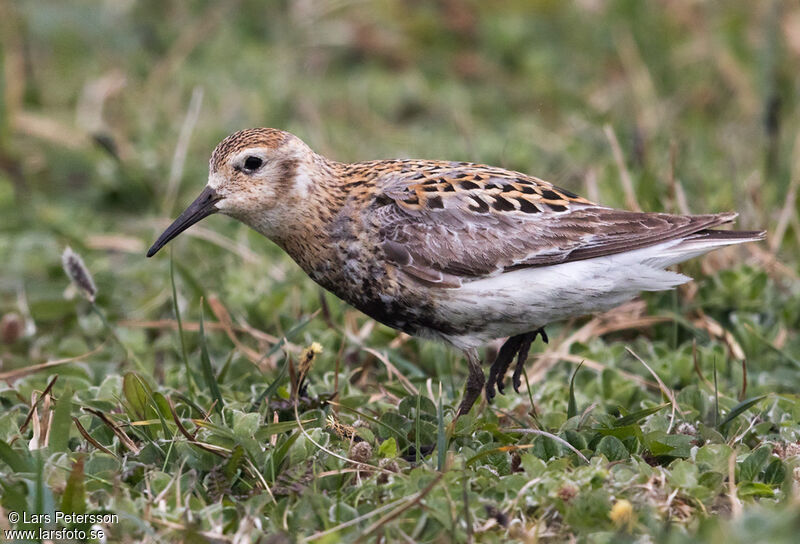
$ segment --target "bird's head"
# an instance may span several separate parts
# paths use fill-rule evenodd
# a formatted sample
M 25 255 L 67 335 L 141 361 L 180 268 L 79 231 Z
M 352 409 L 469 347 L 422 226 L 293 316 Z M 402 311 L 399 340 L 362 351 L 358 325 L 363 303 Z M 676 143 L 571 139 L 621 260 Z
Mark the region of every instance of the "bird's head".
M 219 143 L 211 155 L 208 182 L 203 191 L 163 233 L 148 251 L 147 256 L 151 257 L 176 236 L 195 223 L 212 214 L 219 212 L 237 219 L 266 234 L 284 219 L 297 201 L 305 196 L 309 189 L 308 165 L 316 156 L 304 142 L 288 132 L 270 128 L 254 128 L 233 133 Z

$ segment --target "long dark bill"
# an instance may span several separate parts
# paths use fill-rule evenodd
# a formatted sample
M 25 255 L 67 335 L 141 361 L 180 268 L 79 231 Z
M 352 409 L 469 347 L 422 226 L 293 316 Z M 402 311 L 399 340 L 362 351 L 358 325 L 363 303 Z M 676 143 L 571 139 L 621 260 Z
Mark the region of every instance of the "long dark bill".
M 216 204 L 221 198 L 212 187 L 207 186 L 201 193 L 171 225 L 167 228 L 150 248 L 147 253 L 147 257 L 151 257 L 155 254 L 170 241 L 192 225 L 206 217 L 217 212 Z

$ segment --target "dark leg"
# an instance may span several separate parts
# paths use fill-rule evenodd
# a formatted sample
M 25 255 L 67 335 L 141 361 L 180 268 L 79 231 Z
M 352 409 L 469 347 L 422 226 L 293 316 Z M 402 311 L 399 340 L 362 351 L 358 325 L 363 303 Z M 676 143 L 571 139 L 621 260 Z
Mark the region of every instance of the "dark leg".
M 517 352 L 522 341 L 522 336 L 518 335 L 509 338 L 502 346 L 490 369 L 488 381 L 486 384 L 486 393 L 487 401 L 491 402 L 495 395 L 494 387 L 496 382 L 499 391 L 502 395 L 504 390 L 503 382 L 504 376 Z
M 469 374 L 464 394 L 464 397 L 459 407 L 456 418 L 468 413 L 480 394 L 485 382 L 485 377 L 480 362 L 477 351 L 473 348 L 464 351 L 469 365 Z
M 517 362 L 513 376 L 513 386 L 515 391 L 519 394 L 519 388 L 521 384 L 521 374 L 528 356 L 531 345 L 536 338 L 537 335 L 541 335 L 542 339 L 545 343 L 550 342 L 543 327 L 530 333 L 526 333 L 519 349 L 518 353 Z

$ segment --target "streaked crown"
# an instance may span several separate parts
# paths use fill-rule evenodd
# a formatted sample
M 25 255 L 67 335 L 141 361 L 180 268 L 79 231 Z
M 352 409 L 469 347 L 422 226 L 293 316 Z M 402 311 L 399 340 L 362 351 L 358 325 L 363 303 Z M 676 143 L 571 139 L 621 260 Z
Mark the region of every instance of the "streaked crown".
M 218 172 L 229 156 L 247 148 L 258 147 L 264 147 L 272 149 L 276 149 L 282 145 L 290 135 L 286 132 L 278 129 L 270 128 L 252 128 L 239 131 L 232 134 L 221 141 L 214 150 L 209 161 L 209 167 L 211 172 Z

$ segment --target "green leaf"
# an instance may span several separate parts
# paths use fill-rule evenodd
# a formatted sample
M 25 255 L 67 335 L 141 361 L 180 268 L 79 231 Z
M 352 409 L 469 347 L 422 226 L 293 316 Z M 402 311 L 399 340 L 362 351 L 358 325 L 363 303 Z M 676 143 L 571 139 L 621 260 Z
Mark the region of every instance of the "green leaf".
M 130 415 L 137 420 L 146 420 L 151 419 L 151 414 L 148 414 L 149 400 L 151 393 L 149 385 L 134 372 L 129 372 L 124 375 L 123 382 L 123 394 L 129 405 L 133 413 Z
M 640 410 L 622 417 L 614 422 L 615 427 L 622 427 L 637 423 L 642 419 L 658 412 L 671 405 L 669 403 L 665 403 L 658 406 L 653 407 Z
M 418 413 L 421 415 L 436 416 L 437 412 L 437 409 L 433 402 L 426 396 L 420 395 L 405 396 L 398 405 L 397 412 L 410 419 L 414 418 L 413 414 Z
M 744 482 L 747 481 L 755 481 L 758 475 L 771 455 L 772 448 L 769 446 L 763 446 L 750 453 L 740 465 L 739 480 Z
M 587 446 L 587 442 L 583 434 L 579 432 L 572 430 L 565 430 L 562 438 L 563 438 L 574 447 L 579 450 L 584 450 Z
M 714 428 L 703 423 L 699 423 L 697 426 L 697 436 L 701 439 L 706 443 L 710 443 L 721 444 L 725 442 L 725 439 L 721 433 L 720 433 Z
M 581 362 L 575 370 L 572 375 L 570 380 L 569 393 L 569 399 L 567 413 L 567 420 L 577 415 L 577 408 L 574 390 L 574 381 L 577 374 L 583 364 L 582 360 Z
M 742 482 L 737 488 L 737 493 L 739 497 L 772 497 L 774 493 L 773 487 L 765 483 L 755 482 Z
M 487 444 L 479 452 L 466 460 L 465 465 L 469 466 L 480 460 L 485 460 L 485 463 L 492 465 L 496 468 L 500 468 L 501 465 L 508 465 L 508 456 L 507 454 L 509 449 L 514 449 L 514 446 L 496 446 L 492 444 Z M 507 468 L 506 470 L 500 470 L 499 473 L 507 472 Z M 523 447 L 528 447 L 527 445 Z
M 655 456 L 681 457 L 682 458 L 689 457 L 691 453 L 691 444 L 693 437 L 686 435 L 670 435 L 662 431 L 654 431 L 645 435 L 644 440 L 644 446 Z
M 224 467 L 223 472 L 230 482 L 233 479 L 237 472 L 244 456 L 244 450 L 241 445 L 236 445 Z
M 284 422 L 271 423 L 260 427 L 253 437 L 260 441 L 268 440 L 271 435 L 279 435 L 296 429 L 298 425 L 296 420 L 282 421 Z M 300 420 L 303 425 L 306 425 L 314 421 L 313 419 Z
M 698 469 L 695 463 L 683 460 L 676 460 L 668 467 L 671 469 L 668 474 L 668 478 L 669 482 L 673 487 L 677 487 L 686 490 L 693 488 L 698 485 Z
M 384 458 L 396 458 L 398 455 L 398 450 L 396 441 L 394 437 L 390 437 L 381 443 L 378 448 L 378 453 L 379 457 Z
M 66 387 L 58 399 L 55 408 L 50 428 L 49 447 L 51 452 L 61 452 L 68 451 L 68 444 L 70 432 L 73 427 L 71 418 L 72 410 L 72 391 L 70 387 Z
M 724 481 L 724 477 L 721 473 L 713 471 L 707 471 L 702 473 L 698 479 L 698 484 L 714 492 L 720 492 Z
M 150 405 L 155 407 L 157 409 L 157 413 L 163 418 L 172 418 L 171 411 L 169 405 L 169 403 L 166 398 L 162 393 L 158 392 L 154 392 L 152 395 L 152 401 Z
M 432 422 L 420 419 L 414 431 L 414 439 L 415 445 L 418 441 L 421 448 L 433 446 L 436 443 L 438 435 L 437 426 Z
M 365 426 L 360 426 L 355 429 L 356 434 L 355 435 L 359 437 L 363 440 L 371 444 L 373 444 L 377 442 L 376 436 L 370 428 Z
M 61 511 L 71 513 L 76 513 L 80 514 L 85 513 L 86 509 L 85 484 L 84 461 L 82 455 L 73 464 L 64 491 L 61 501 Z
M 643 434 L 639 425 L 634 424 L 625 426 L 606 428 L 598 428 L 592 429 L 604 436 L 613 436 L 621 440 L 632 438 L 642 439 Z
M 747 399 L 739 403 L 734 407 L 720 424 L 719 428 L 721 432 L 725 433 L 728 427 L 733 420 L 741 414 L 768 396 L 766 395 L 761 395 Z
M 165 438 L 171 437 L 171 433 L 164 417 L 158 408 L 159 406 L 149 385 L 137 374 L 133 372 L 128 372 L 123 379 L 123 394 L 127 401 L 132 412 L 131 416 L 139 421 L 147 421 L 156 420 L 160 421 Z M 142 428 L 147 437 L 152 439 L 155 436 L 149 425 Z
M 290 448 L 302 434 L 302 432 L 298 431 L 292 434 L 280 445 L 274 450 L 267 463 L 264 474 L 274 481 L 283 462 Z
M 259 429 L 260 415 L 255 412 L 242 413 L 235 410 L 233 418 L 233 434 L 240 438 L 246 438 L 253 437 Z M 293 420 L 292 423 L 296 423 Z
M 282 366 L 277 376 L 269 386 L 265 388 L 265 389 L 251 405 L 250 411 L 254 411 L 257 410 L 261 403 L 266 399 L 272 396 L 281 384 L 284 377 L 286 376 L 289 363 L 289 359 L 285 358 Z
M 45 462 L 43 458 L 42 450 L 35 451 L 35 466 L 34 470 L 35 478 L 33 482 L 32 512 L 39 514 L 49 513 L 52 517 L 54 515 L 55 505 L 52 491 L 47 484 L 47 475 L 45 472 Z
M 202 303 L 201 304 L 201 309 L 199 326 L 201 353 L 202 372 L 206 385 L 209 390 L 211 397 L 215 401 L 215 409 L 218 414 L 222 415 L 223 401 L 216 379 L 210 358 L 204 331 L 204 313 Z
M 539 477 L 547 471 L 547 465 L 537 456 L 530 453 L 521 453 L 520 456 L 521 465 L 530 479 Z
M 609 435 L 602 438 L 598 444 L 595 453 L 602 454 L 610 461 L 614 461 L 627 459 L 630 455 L 628 451 L 620 440 L 614 436 Z
M 0 440 L 0 459 L 4 462 L 15 472 L 32 472 L 32 466 L 30 462 L 30 457 L 25 458 L 12 448 L 4 441 Z
M 780 485 L 786 480 L 786 468 L 781 459 L 775 458 L 770 462 L 765 471 L 764 480 L 765 483 L 771 485 Z
M 26 487 L 24 482 L 4 481 L 4 479 L 0 479 L 0 486 L 2 489 L 2 493 L 0 493 L 0 502 L 7 511 L 23 512 L 28 510 L 28 503 L 27 498 L 23 491 Z M 9 526 L 18 528 L 27 527 L 36 527 L 31 524 L 23 524 L 21 518 L 18 523 L 14 524 L 9 522 Z
M 550 437 L 540 435 L 535 438 L 533 442 L 534 446 L 532 450 L 533 454 L 545 461 L 547 461 L 555 457 L 559 457 L 561 454 L 561 445 Z
M 399 445 L 405 447 L 407 440 L 407 433 L 411 428 L 411 423 L 404 417 L 393 412 L 386 412 L 380 417 L 379 422 L 380 426 L 378 430 L 378 435 L 383 438 L 387 438 L 392 435 L 397 440 Z
M 728 470 L 728 465 L 729 459 L 733 452 L 732 448 L 726 444 L 715 444 L 706 444 L 697 450 L 695 460 L 701 470 L 711 470 L 723 474 L 727 474 Z
M 224 382 L 233 360 L 234 356 L 236 352 L 236 349 L 232 349 L 229 353 L 226 359 L 221 368 L 217 374 L 216 379 L 217 382 Z

